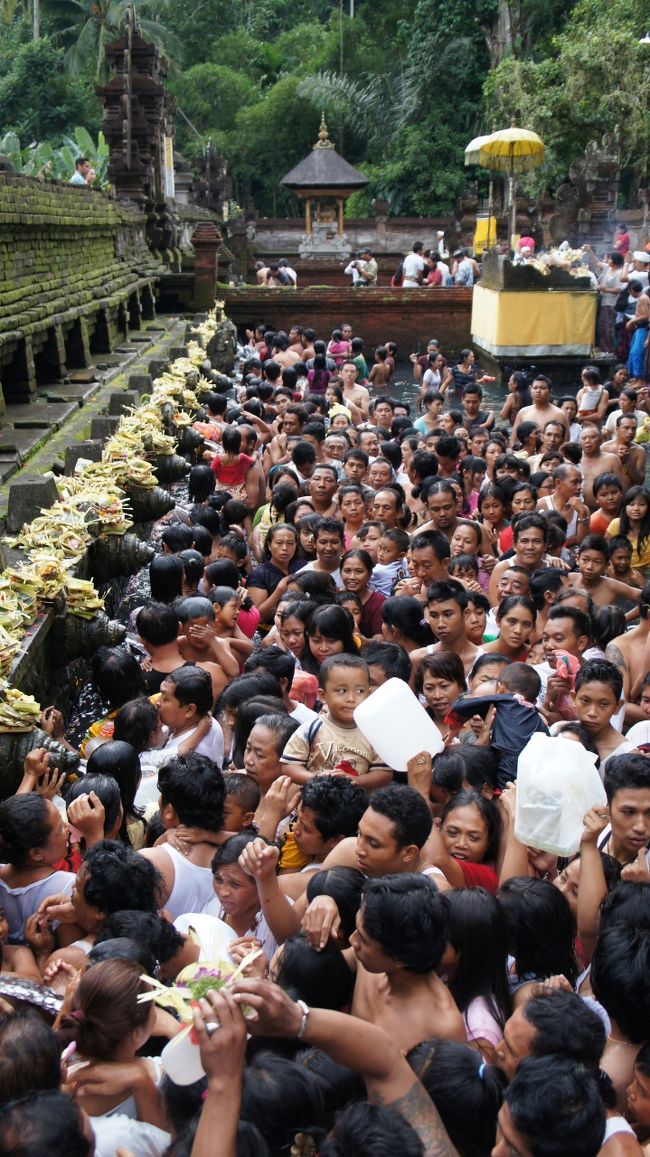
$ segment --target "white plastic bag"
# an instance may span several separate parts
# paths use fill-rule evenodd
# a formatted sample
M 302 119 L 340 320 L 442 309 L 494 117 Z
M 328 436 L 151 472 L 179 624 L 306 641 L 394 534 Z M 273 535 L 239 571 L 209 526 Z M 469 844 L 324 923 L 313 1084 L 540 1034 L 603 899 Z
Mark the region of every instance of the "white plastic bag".
M 574 855 L 579 849 L 585 815 L 591 807 L 607 805 L 606 793 L 595 765 L 596 756 L 572 740 L 535 733 L 521 752 L 518 761 L 515 824 L 515 834 L 518 840 L 529 846 L 561 856 Z

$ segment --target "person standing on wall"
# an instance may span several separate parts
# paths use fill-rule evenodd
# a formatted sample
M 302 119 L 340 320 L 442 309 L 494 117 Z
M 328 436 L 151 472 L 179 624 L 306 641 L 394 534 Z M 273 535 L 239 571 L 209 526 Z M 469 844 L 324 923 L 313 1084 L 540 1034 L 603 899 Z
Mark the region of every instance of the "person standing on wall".
M 424 283 L 425 263 L 422 255 L 423 247 L 423 242 L 416 242 L 413 246 L 412 252 L 405 257 L 403 264 L 403 273 L 402 288 L 418 288 Z

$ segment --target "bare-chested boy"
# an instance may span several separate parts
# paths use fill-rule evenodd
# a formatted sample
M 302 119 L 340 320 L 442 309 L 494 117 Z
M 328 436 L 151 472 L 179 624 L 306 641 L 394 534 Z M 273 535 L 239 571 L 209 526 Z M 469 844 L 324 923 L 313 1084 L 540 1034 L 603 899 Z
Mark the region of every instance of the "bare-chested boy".
M 345 405 L 352 401 L 360 410 L 364 420 L 367 420 L 369 411 L 369 392 L 367 388 L 357 383 L 358 370 L 354 362 L 347 361 L 343 363 L 340 372 L 340 377 Z
M 610 554 L 609 544 L 604 536 L 591 534 L 585 537 L 578 550 L 577 566 L 579 572 L 569 572 L 568 583 L 579 587 L 587 591 L 596 606 L 623 605 L 628 620 L 636 619 L 638 615 L 639 590 L 616 579 L 607 577 L 605 573 Z
M 606 648 L 606 658 L 616 665 L 623 677 L 623 698 L 625 702 L 625 724 L 640 722 L 647 717 L 635 701 L 639 695 L 644 676 L 650 665 L 650 580 L 644 584 L 640 593 L 639 622 L 633 629 L 611 641 Z

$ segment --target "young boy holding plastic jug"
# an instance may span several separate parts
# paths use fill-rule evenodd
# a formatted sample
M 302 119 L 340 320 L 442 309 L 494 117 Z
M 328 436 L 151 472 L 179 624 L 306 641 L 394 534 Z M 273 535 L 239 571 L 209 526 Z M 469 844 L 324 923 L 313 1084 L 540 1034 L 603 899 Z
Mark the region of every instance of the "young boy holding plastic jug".
M 327 713 L 299 727 L 290 738 L 281 757 L 282 767 L 295 783 L 304 784 L 316 774 L 348 774 L 359 778 L 360 785 L 370 790 L 385 786 L 392 781 L 392 771 L 380 758 L 354 721 L 354 709 L 369 696 L 369 676 L 367 664 L 360 657 L 347 654 L 337 654 L 326 658 L 320 668 L 319 698 L 326 704 Z

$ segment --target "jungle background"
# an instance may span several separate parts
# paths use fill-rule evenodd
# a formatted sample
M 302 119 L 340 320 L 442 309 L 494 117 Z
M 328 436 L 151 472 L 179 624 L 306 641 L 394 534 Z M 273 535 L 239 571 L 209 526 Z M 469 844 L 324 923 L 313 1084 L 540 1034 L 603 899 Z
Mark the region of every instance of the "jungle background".
M 298 204 L 277 182 L 313 146 L 323 109 L 337 150 L 369 177 L 369 186 L 349 200 L 347 212 L 354 217 L 368 214 L 373 198 L 385 199 L 394 215 L 435 215 L 449 212 L 468 181 L 462 151 L 473 136 L 515 122 L 540 133 L 547 146 L 545 167 L 529 177 L 531 191 L 557 187 L 588 142 L 619 129 L 621 149 L 621 204 L 634 209 L 650 175 L 650 44 L 639 43 L 648 32 L 637 0 L 378 0 L 134 0 L 143 34 L 162 46 L 169 60 L 169 87 L 178 102 L 176 146 L 192 164 L 211 140 L 227 160 L 236 203 L 254 204 L 260 215 L 298 215 Z M 125 0 L 0 0 L 0 150 L 12 154 L 22 171 L 63 174 L 77 152 L 91 152 L 97 168 L 105 167 L 105 148 L 100 136 L 101 114 L 94 86 L 105 79 L 105 45 L 119 33 L 124 20 Z

